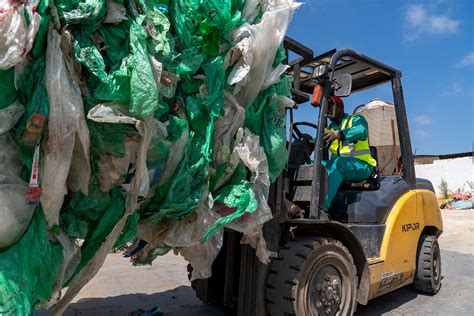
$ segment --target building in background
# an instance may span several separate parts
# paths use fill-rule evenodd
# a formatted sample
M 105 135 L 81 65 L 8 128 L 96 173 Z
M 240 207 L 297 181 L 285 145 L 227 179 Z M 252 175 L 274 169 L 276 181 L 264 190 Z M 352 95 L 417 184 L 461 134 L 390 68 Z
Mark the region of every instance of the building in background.
M 424 178 L 431 181 L 437 193 L 441 193 L 439 187 L 443 178 L 447 183 L 448 189 L 453 192 L 457 191 L 466 192 L 473 192 L 474 178 L 474 152 L 467 152 L 463 153 L 459 153 L 446 155 L 415 155 L 415 170 L 417 178 Z

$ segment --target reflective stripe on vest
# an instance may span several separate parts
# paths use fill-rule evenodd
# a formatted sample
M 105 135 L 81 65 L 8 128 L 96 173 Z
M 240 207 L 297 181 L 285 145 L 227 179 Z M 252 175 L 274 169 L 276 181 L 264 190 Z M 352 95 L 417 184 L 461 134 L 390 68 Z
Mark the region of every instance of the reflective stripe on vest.
M 368 139 L 359 141 L 353 142 L 342 141 L 336 140 L 331 144 L 330 149 L 332 155 L 335 155 L 347 157 L 353 157 L 361 160 L 365 162 L 374 167 L 377 165 L 376 161 L 371 155 Z M 347 128 L 351 128 L 352 124 L 353 116 L 348 116 L 350 117 L 345 118 L 341 125 L 341 131 Z M 332 130 L 337 131 L 336 129 L 330 128 Z

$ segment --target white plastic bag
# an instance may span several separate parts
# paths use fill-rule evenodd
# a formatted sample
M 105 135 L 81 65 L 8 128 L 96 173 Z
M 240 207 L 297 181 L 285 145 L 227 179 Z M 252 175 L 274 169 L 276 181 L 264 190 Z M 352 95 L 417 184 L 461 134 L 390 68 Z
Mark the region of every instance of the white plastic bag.
M 63 204 L 64 196 L 67 192 L 66 184 L 76 140 L 76 134 L 81 116 L 81 110 L 83 103 L 79 86 L 73 79 L 69 72 L 60 46 L 61 36 L 50 26 L 48 34 L 48 44 L 46 54 L 45 84 L 50 108 L 46 143 L 44 147 L 44 154 L 41 185 L 42 193 L 40 200 L 43 207 L 48 227 L 59 224 L 59 213 Z
M 276 54 L 278 48 L 283 41 L 285 34 L 294 11 L 300 4 L 290 0 L 279 0 L 270 2 L 259 23 L 253 25 L 247 24 L 242 25 L 233 35 L 233 40 L 238 43 L 247 38 L 249 39 L 252 58 L 249 72 L 236 84 L 234 92 L 240 105 L 245 107 L 252 103 L 262 89 L 265 81 L 273 71 L 273 64 Z M 238 62 L 235 67 L 240 67 L 241 63 Z
M 110 102 L 108 103 L 104 103 L 98 104 L 91 109 L 87 114 L 87 118 L 93 121 L 101 123 L 118 123 L 129 124 L 137 126 L 141 121 L 133 117 L 132 117 L 128 111 L 128 106 L 117 102 Z
M 180 221 L 176 220 L 171 220 L 167 225 L 167 230 L 163 242 L 163 244 L 173 248 L 194 246 L 194 245 L 198 244 L 204 235 L 214 224 L 218 218 L 211 210 L 214 202 L 211 194 L 207 193 L 203 194 L 202 202 L 193 213 L 189 214 L 187 217 Z
M 249 244 L 256 249 L 257 256 L 261 262 L 267 264 L 270 257 L 275 255 L 266 248 L 266 243 L 263 237 L 262 229 L 262 225 L 266 222 L 272 219 L 272 213 L 267 201 L 268 201 L 269 189 L 270 183 L 269 179 L 268 164 L 263 148 L 260 146 L 259 137 L 253 134 L 247 129 L 240 128 L 237 134 L 230 162 L 230 169 L 233 170 L 241 161 L 251 172 L 251 177 L 250 182 L 254 183 L 253 192 L 258 202 L 258 208 L 253 213 L 249 213 L 244 217 L 237 218 L 225 226 L 229 228 L 244 233 L 241 243 Z M 222 183 L 227 182 L 227 179 L 223 179 Z M 217 211 L 213 209 L 213 214 Z M 220 181 L 217 185 L 221 185 Z
M 179 164 L 182 160 L 184 156 L 185 149 L 189 136 L 189 129 L 187 128 L 181 135 L 179 139 L 169 145 L 170 154 L 164 166 L 164 170 L 161 176 L 159 181 L 158 186 L 160 186 L 164 184 L 172 177 L 176 170 Z
M 104 23 L 112 23 L 114 24 L 119 23 L 124 20 L 127 20 L 126 16 L 126 8 L 121 4 L 120 4 L 113 0 L 106 0 L 107 12 L 106 16 L 103 22 Z
M 248 22 L 252 24 L 257 16 L 259 12 L 259 10 L 262 4 L 262 2 L 267 2 L 270 0 L 246 0 L 242 11 L 242 17 L 246 19 Z
M 250 49 L 251 42 L 250 38 L 246 37 L 239 42 L 232 48 L 230 49 L 225 58 L 224 65 L 226 69 L 230 66 L 233 66 L 231 73 L 229 75 L 227 83 L 230 85 L 233 85 L 239 83 L 246 77 L 250 70 L 253 60 L 253 54 L 251 48 Z
M 190 281 L 198 279 L 204 279 L 208 278 L 212 276 L 212 264 L 216 258 L 219 253 L 223 243 L 223 229 L 220 229 L 206 242 L 202 244 L 200 243 L 194 245 L 189 247 L 177 248 L 177 250 L 191 265 L 193 269 Z
M 17 241 L 22 235 L 28 226 L 34 211 L 34 206 L 27 204 L 25 196 L 27 186 L 18 175 L 21 169 L 22 165 L 17 148 L 9 136 L 9 132 L 24 112 L 23 106 L 17 102 L 9 106 L 0 110 L 0 220 L 0 249 L 11 245 Z
M 23 165 L 20 159 L 18 149 L 13 141 L 11 140 L 9 132 L 17 122 L 24 112 L 24 108 L 20 103 L 16 101 L 4 109 L 0 109 L 0 183 L 6 184 L 9 183 L 24 183 L 18 176 Z
M 254 185 L 253 190 L 259 206 L 257 210 L 251 214 L 251 217 L 244 223 L 235 221 L 228 224 L 228 227 L 238 231 L 243 232 L 247 230 L 246 223 L 253 223 L 259 227 L 272 218 L 272 213 L 267 201 L 268 201 L 269 188 L 270 185 L 268 169 L 268 163 L 263 149 L 260 145 L 259 137 L 250 132 L 248 129 L 240 129 L 236 144 L 233 151 L 238 157 L 241 162 L 250 170 L 252 175 L 250 180 Z
M 216 119 L 213 139 L 214 143 L 214 162 L 219 165 L 225 162 L 229 159 L 231 149 L 233 145 L 235 137 L 239 128 L 243 126 L 245 117 L 245 111 L 238 103 L 234 96 L 230 92 L 226 91 L 224 93 L 224 107 L 225 115 L 217 120 Z
M 98 163 L 98 171 L 97 179 L 99 183 L 101 191 L 105 192 L 109 192 L 114 186 L 123 184 L 125 180 L 124 176 L 128 173 L 130 165 L 136 163 L 138 147 L 139 143 L 134 139 L 127 139 L 125 142 L 125 153 L 124 157 L 113 155 L 102 155 Z
M 27 185 L 23 183 L 10 183 L 8 184 L 0 184 L 0 249 L 11 245 L 17 241 L 21 237 L 28 226 L 34 211 L 34 205 L 28 205 L 25 198 L 25 194 L 27 189 Z
M 0 69 L 7 69 L 21 62 L 33 46 L 34 39 L 39 27 L 41 16 L 36 12 L 36 8 L 40 0 L 21 1 L 0 1 Z M 27 27 L 26 19 L 30 20 Z
M 175 249 L 190 263 L 193 268 L 191 280 L 208 278 L 212 276 L 212 264 L 219 253 L 223 243 L 223 229 L 216 231 L 212 237 L 204 243 L 199 243 L 204 235 L 214 224 L 218 218 L 215 213 L 211 212 L 213 204 L 212 196 L 207 192 L 202 196 L 207 196 L 194 212 L 181 221 L 173 221 L 169 224 L 164 243 L 165 244 Z
M 88 195 L 89 184 L 92 172 L 90 161 L 90 139 L 89 130 L 87 125 L 83 106 L 80 106 L 78 124 L 76 132 L 76 136 L 75 145 L 72 157 L 70 170 L 67 180 L 67 187 L 73 192 L 81 191 L 84 195 Z M 80 88 L 81 83 L 80 74 L 82 71 L 80 66 L 74 62 L 72 47 L 71 43 L 72 39 L 72 35 L 68 32 L 63 32 L 61 40 L 61 48 L 66 65 L 72 80 L 77 83 L 76 86 Z

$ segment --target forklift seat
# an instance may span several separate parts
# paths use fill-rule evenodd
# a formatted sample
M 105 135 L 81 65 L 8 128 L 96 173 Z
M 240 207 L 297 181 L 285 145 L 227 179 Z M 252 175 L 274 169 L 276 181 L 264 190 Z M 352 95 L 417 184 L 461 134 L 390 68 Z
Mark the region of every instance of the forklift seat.
M 370 224 L 379 224 L 384 223 L 387 216 L 393 206 L 400 196 L 409 190 L 409 185 L 404 179 L 398 176 L 382 177 L 379 183 L 380 187 L 379 190 L 365 190 L 357 189 L 339 190 L 330 207 L 328 213 L 333 220 L 347 223 Z

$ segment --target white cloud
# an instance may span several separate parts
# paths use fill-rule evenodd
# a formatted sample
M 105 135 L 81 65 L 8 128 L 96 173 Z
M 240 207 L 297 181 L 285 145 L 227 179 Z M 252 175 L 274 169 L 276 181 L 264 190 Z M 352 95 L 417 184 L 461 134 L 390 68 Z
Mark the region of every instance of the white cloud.
M 474 52 L 470 52 L 459 62 L 456 65 L 457 68 L 461 68 L 470 66 L 474 65 Z
M 429 133 L 424 130 L 415 130 L 414 132 L 416 136 L 423 137 L 428 137 L 429 135 Z
M 430 125 L 432 122 L 432 118 L 426 115 L 419 115 L 414 118 L 414 122 L 421 125 Z
M 426 34 L 431 35 L 445 35 L 456 34 L 459 29 L 460 21 L 451 18 L 446 15 L 433 13 L 433 11 L 437 8 L 432 6 L 429 7 L 422 4 L 415 4 L 407 6 L 405 13 L 405 21 L 406 25 L 405 41 L 411 42 Z
M 445 96 L 455 95 L 459 95 L 463 90 L 462 82 L 460 81 L 455 81 L 453 82 L 443 90 L 441 94 Z

